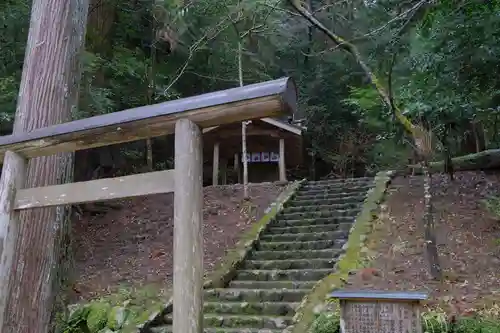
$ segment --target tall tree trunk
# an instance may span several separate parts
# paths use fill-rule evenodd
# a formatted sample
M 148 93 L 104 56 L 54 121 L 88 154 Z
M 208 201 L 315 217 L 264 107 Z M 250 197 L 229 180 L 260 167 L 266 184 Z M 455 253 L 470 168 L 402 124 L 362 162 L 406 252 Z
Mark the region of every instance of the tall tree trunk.
M 149 105 L 153 103 L 154 95 L 156 88 L 155 73 L 156 57 L 156 46 L 155 44 L 157 31 L 156 33 L 157 24 L 154 13 L 155 8 L 157 0 L 153 0 L 151 6 L 151 34 L 150 57 L 150 62 L 149 67 L 147 73 L 147 91 L 146 104 Z M 147 166 L 149 171 L 153 171 L 153 160 L 152 141 L 151 137 L 146 140 L 146 158 Z
M 72 111 L 76 110 L 80 77 L 80 55 L 84 40 L 88 8 L 88 0 L 33 0 L 30 26 L 13 133 L 27 132 L 39 128 L 70 121 Z M 1 332 L 18 333 L 46 333 L 52 328 L 51 321 L 55 303 L 55 296 L 64 280 L 71 274 L 69 253 L 71 253 L 69 207 L 56 208 L 35 209 L 22 212 L 13 267 L 8 280 L 0 283 L 8 283 L 10 291 L 6 313 L 7 320 L 1 324 Z M 60 154 L 33 159 L 29 163 L 26 187 L 38 187 L 71 181 L 73 172 L 73 154 Z
M 247 153 L 246 130 L 247 122 L 243 120 L 242 125 L 242 146 L 243 168 L 243 180 L 244 198 L 247 199 L 248 197 L 248 168 Z M 242 57 L 242 41 L 241 38 L 238 42 L 238 68 L 239 84 L 241 88 L 243 85 L 243 80 Z
M 437 280 L 441 279 L 442 275 L 437 248 L 435 233 L 434 222 L 431 187 L 432 189 L 432 178 L 429 166 L 427 161 L 422 161 L 422 168 L 424 176 L 424 213 L 423 219 L 425 228 L 424 237 L 426 244 L 426 251 L 430 268 L 430 273 L 433 278 Z

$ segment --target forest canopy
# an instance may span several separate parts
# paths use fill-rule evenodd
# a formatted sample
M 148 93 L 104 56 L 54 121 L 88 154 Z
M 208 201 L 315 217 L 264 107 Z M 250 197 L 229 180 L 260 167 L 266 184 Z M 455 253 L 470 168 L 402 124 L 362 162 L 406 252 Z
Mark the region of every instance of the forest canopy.
M 331 172 L 343 175 L 361 174 L 407 164 L 411 149 L 404 131 L 384 105 L 357 62 L 296 12 L 287 1 L 255 0 L 201 0 L 190 2 L 174 0 L 131 1 L 113 0 L 92 0 L 90 5 L 79 108 L 72 117 L 82 118 L 236 86 L 239 84 L 237 53 L 240 40 L 243 48 L 243 76 L 245 84 L 286 76 L 295 77 L 299 88 L 300 106 L 305 115 L 306 136 L 309 154 L 320 160 L 318 172 L 324 174 Z M 300 3 L 329 29 L 354 45 L 385 87 L 389 88 L 395 104 L 411 119 L 422 121 L 447 144 L 452 155 L 461 155 L 498 147 L 499 91 L 498 74 L 500 48 L 497 42 L 500 32 L 499 2 L 409 0 L 345 1 L 306 0 Z M 10 132 L 16 104 L 29 23 L 30 0 L 6 0 L 0 6 L 2 28 L 0 32 L 0 118 L 2 135 Z M 125 151 L 127 158 L 136 158 L 143 164 L 141 146 Z

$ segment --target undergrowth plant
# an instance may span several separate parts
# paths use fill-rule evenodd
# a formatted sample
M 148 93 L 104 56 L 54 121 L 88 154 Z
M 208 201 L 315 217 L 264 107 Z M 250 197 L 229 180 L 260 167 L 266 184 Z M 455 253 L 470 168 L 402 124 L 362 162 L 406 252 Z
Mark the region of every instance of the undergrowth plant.
M 164 307 L 166 296 L 156 288 L 152 287 L 143 287 L 145 288 L 135 290 L 123 288 L 116 293 L 84 303 L 69 306 L 67 311 L 59 316 L 59 320 L 57 333 L 133 333 L 137 332 L 137 326 L 145 322 L 160 311 Z
M 459 319 L 451 318 L 441 311 L 427 311 L 422 314 L 422 331 L 425 333 L 500 333 L 500 307 L 494 305 L 491 309 L 479 311 L 477 316 L 471 317 L 464 317 Z M 311 328 L 310 333 L 340 333 L 340 318 L 338 313 L 322 313 L 315 320 Z
M 500 197 L 492 196 L 488 198 L 481 201 L 486 210 L 491 214 L 493 218 L 500 220 Z

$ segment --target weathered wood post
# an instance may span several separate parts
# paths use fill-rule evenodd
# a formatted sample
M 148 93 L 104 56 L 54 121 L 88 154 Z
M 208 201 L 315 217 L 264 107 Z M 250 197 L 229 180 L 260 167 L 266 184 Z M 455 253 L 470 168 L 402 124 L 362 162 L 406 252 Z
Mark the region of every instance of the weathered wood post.
M 212 184 L 214 185 L 218 185 L 219 183 L 219 142 L 215 142 L 214 144 L 213 153 L 213 175 Z
M 422 333 L 422 327 L 420 315 L 420 302 L 427 298 L 427 294 L 419 292 L 398 292 L 376 291 L 337 291 L 330 294 L 331 298 L 338 298 L 340 302 L 340 324 L 342 333 Z
M 17 190 L 22 188 L 25 184 L 25 180 L 27 168 L 27 160 L 20 155 L 11 151 L 7 151 L 5 155 L 3 167 L 0 180 L 0 239 L 1 243 L 0 252 L 0 281 L 4 281 L 0 286 L 0 331 L 2 330 L 1 326 L 4 322 L 7 303 L 12 282 L 8 279 L 11 272 L 14 256 L 16 242 L 19 233 L 20 217 L 20 212 L 14 210 L 15 199 Z
M 173 297 L 174 301 L 173 312 L 173 333 L 202 333 L 203 307 L 202 293 L 203 285 L 203 216 L 202 212 L 203 204 L 203 196 L 202 169 L 203 165 L 202 152 L 202 136 L 199 127 L 187 118 L 176 121 L 175 130 L 175 179 L 174 202 L 174 267 L 173 278 L 174 284 Z
M 236 181 L 237 183 L 241 183 L 241 176 L 239 162 L 239 155 L 240 154 L 236 153 L 234 155 L 234 164 L 233 169 L 234 167 L 234 172 L 236 175 Z
M 282 181 L 286 181 L 286 173 L 285 154 L 285 142 L 283 138 L 282 137 L 279 141 L 279 180 Z

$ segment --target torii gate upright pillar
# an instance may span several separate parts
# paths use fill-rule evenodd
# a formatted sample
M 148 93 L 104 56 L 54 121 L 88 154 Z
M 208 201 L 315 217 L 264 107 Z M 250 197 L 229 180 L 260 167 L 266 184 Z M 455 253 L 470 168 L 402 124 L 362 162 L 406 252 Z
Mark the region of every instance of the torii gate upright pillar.
M 175 130 L 175 179 L 174 202 L 174 238 L 173 301 L 173 332 L 194 333 L 202 333 L 203 309 L 203 176 L 202 134 L 199 127 L 187 118 L 176 121 Z

